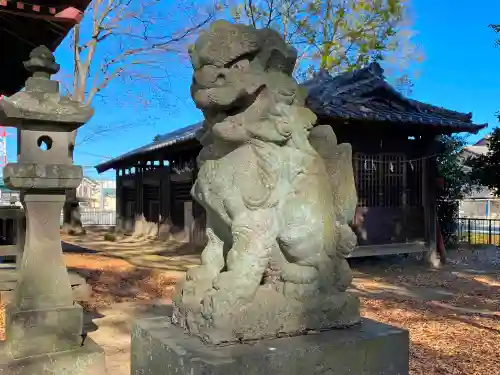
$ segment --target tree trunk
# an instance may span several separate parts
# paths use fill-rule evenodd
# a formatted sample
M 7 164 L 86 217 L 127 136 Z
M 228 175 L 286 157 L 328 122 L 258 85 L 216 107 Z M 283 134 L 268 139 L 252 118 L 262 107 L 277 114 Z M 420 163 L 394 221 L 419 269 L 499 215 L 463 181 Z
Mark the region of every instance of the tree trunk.
M 85 233 L 82 223 L 81 219 L 80 210 L 78 199 L 76 195 L 76 189 L 71 189 L 66 192 L 66 201 L 63 207 L 63 225 L 62 229 L 64 233 L 72 235 L 80 235 Z
M 66 200 L 63 207 L 63 222 L 62 231 L 67 234 L 72 235 L 80 235 L 85 233 L 82 223 L 81 218 L 79 202 L 77 196 L 77 192 L 76 188 L 74 189 L 70 189 L 66 191 Z M 74 147 L 76 136 L 76 130 L 70 136 L 70 151 L 72 155 L 72 160 L 74 153 Z

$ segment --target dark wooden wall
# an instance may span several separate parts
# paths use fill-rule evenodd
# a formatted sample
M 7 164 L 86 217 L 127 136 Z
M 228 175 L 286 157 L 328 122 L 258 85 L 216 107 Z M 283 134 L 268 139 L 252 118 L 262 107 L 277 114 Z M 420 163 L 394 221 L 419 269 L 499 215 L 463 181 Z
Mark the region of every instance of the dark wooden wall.
M 145 159 L 134 162 L 132 166 L 123 166 L 117 169 L 117 200 L 116 204 L 117 218 L 117 229 L 122 231 L 129 232 L 133 231 L 135 221 L 142 216 L 146 221 L 160 224 L 167 222 L 173 226 L 174 231 L 185 231 L 193 242 L 197 243 L 205 241 L 204 210 L 192 200 L 190 193 L 196 173 L 195 161 L 198 150 L 189 150 L 165 160 L 163 156 L 149 155 L 150 160 Z
M 388 129 L 378 129 L 374 126 L 356 127 L 346 124 L 331 124 L 337 136 L 339 143 L 347 142 L 351 144 L 353 149 L 353 165 L 358 196 L 358 206 L 352 224 L 353 229 L 357 235 L 359 245 L 376 245 L 417 241 L 429 241 L 435 231 L 435 199 L 432 183 L 433 179 L 434 161 L 432 157 L 434 136 L 430 135 L 422 135 Z M 205 210 L 192 200 L 189 192 L 196 177 L 196 168 L 181 170 L 186 163 L 194 167 L 196 156 L 201 148 L 194 144 L 178 153 L 170 152 L 170 156 L 164 155 L 149 155 L 150 160 L 140 160 L 132 166 L 122 167 L 117 178 L 117 219 L 125 229 L 130 230 L 135 217 L 142 214 L 147 221 L 160 222 L 168 218 L 175 227 L 189 231 L 192 241 L 202 244 L 205 240 Z M 157 166 L 153 160 L 160 160 Z
M 378 127 L 374 124 L 355 125 L 345 124 L 333 124 L 339 143 L 349 142 L 353 149 L 353 166 L 358 197 L 358 205 L 352 226 L 358 238 L 358 245 L 379 245 L 429 240 L 427 227 L 429 211 L 426 207 L 431 202 L 427 200 L 430 178 L 423 176 L 430 171 L 430 165 L 434 163 L 433 158 L 429 157 L 430 147 L 433 137 L 392 128 Z

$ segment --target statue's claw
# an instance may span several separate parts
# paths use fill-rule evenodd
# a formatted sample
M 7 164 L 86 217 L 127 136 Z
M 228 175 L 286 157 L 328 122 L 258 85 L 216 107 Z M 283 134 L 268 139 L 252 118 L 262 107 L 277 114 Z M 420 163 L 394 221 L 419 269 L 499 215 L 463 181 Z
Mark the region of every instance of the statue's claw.
M 212 279 L 216 277 L 216 273 L 208 268 L 208 267 L 202 265 L 202 266 L 192 268 L 187 271 L 186 276 L 186 280 L 195 282 L 193 281 Z

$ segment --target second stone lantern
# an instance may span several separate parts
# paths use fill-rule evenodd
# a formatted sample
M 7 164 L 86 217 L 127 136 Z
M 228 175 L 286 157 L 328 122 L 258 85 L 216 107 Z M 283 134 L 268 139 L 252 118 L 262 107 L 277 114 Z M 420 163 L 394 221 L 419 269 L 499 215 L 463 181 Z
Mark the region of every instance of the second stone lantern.
M 75 188 L 80 184 L 83 176 L 81 167 L 73 165 L 70 141 L 70 134 L 89 120 L 93 113 L 92 109 L 61 95 L 58 82 L 50 79 L 51 75 L 58 72 L 59 66 L 48 47 L 40 46 L 33 50 L 28 61 L 24 63 L 25 68 L 33 74 L 26 82 L 25 90 L 0 101 L 0 120 L 4 125 L 16 127 L 20 133 L 19 140 L 18 163 L 8 163 L 3 172 L 4 183 L 11 189 L 20 191 L 26 212 L 26 235 L 24 251 L 18 272 L 18 281 L 13 300 L 6 308 L 7 357 L 23 369 L 20 373 L 58 374 L 70 367 L 75 369 L 67 374 L 102 374 L 104 362 L 102 350 L 89 339 L 82 346 L 83 308 L 74 301 L 68 273 L 63 259 L 60 238 L 60 216 L 67 190 Z M 0 370 L 5 365 L 0 362 Z

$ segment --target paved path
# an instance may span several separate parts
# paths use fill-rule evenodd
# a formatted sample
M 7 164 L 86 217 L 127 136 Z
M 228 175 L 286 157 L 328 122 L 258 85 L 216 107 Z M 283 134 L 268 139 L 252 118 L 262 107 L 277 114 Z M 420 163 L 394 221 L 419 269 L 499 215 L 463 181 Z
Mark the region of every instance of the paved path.
M 130 353 L 131 331 L 131 324 L 134 319 L 142 317 L 155 316 L 166 316 L 170 314 L 171 310 L 170 300 L 157 300 L 155 301 L 146 301 L 134 303 L 121 303 L 115 304 L 111 307 L 99 311 L 99 314 L 94 316 L 87 314 L 85 324 L 85 328 L 89 336 L 99 344 L 105 350 L 106 356 L 106 366 L 108 371 L 108 375 L 130 375 Z

